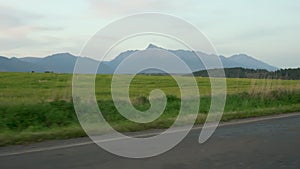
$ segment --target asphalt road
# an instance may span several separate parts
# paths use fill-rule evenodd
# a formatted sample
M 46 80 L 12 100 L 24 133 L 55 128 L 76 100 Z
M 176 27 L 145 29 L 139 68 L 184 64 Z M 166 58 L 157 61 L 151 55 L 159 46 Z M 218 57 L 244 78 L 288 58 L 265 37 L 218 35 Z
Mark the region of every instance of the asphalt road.
M 161 155 L 152 158 L 142 159 L 131 159 L 119 157 L 111 154 L 103 150 L 96 145 L 91 143 L 88 138 L 84 138 L 60 141 L 52 141 L 24 146 L 17 146 L 5 147 L 0 149 L 0 169 L 20 168 L 25 169 L 70 169 L 97 169 L 167 169 L 208 169 L 212 168 L 223 169 L 280 169 L 284 168 L 289 169 L 300 169 L 300 113 L 284 116 L 278 116 L 265 119 L 259 119 L 244 120 L 230 123 L 226 123 L 218 128 L 211 139 L 205 143 L 200 145 L 197 141 L 201 129 L 194 129 L 190 133 L 182 142 L 173 149 Z

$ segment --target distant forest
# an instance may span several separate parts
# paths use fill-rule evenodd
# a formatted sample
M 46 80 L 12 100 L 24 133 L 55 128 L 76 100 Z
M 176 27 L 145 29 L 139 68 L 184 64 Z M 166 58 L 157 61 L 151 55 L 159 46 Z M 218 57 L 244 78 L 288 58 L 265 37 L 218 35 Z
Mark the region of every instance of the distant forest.
M 237 68 L 224 68 L 225 74 L 227 78 L 249 78 L 268 79 L 275 79 L 294 80 L 300 80 L 300 68 L 292 69 L 282 69 L 272 72 L 266 70 L 256 69 L 258 70 L 253 69 Z M 205 70 L 203 70 L 201 71 L 193 72 L 194 76 L 208 77 L 208 72 Z M 220 71 L 220 69 L 212 69 L 209 71 L 213 73 L 211 74 L 217 74 L 218 71 Z

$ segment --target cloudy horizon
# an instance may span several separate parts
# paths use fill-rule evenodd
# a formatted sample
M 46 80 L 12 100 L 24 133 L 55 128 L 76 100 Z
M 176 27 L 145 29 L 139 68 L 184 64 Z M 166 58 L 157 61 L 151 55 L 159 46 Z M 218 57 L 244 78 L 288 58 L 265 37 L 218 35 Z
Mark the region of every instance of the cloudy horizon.
M 0 0 L 0 16 L 1 20 L 0 25 L 0 56 L 15 57 L 24 57 L 28 56 L 41 57 L 57 53 L 69 52 L 75 55 L 79 54 L 81 49 L 88 39 L 92 36 L 100 29 L 119 18 L 130 15 L 142 12 L 159 12 L 176 16 L 186 20 L 194 25 L 207 36 L 214 45 L 219 55 L 230 56 L 235 54 L 244 53 L 272 65 L 283 68 L 290 67 L 299 67 L 300 63 L 299 55 L 300 51 L 299 45 L 300 41 L 299 37 L 300 23 L 296 21 L 300 16 L 300 2 L 295 0 L 285 0 L 273 1 L 269 0 L 261 1 L 256 0 L 250 1 L 240 1 L 236 0 L 222 1 L 215 0 L 209 1 L 198 1 L 194 0 L 186 1 L 174 1 L 142 0 L 124 1 L 116 0 L 112 1 L 104 0 L 100 1 L 94 0 L 80 0 L 72 2 L 64 0 L 59 1 L 55 0 L 49 0 L 41 1 L 29 0 L 25 1 L 15 0 L 8 1 Z

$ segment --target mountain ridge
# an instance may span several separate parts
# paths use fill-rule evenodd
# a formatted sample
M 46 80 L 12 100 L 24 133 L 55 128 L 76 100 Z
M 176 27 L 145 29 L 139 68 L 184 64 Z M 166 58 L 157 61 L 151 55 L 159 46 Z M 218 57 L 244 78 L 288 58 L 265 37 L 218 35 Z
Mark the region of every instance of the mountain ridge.
M 221 55 L 217 56 L 217 55 L 206 54 L 197 50 L 197 56 L 194 51 L 184 50 L 180 49 L 176 50 L 170 50 L 162 48 L 152 44 L 149 44 L 148 47 L 143 50 L 129 50 L 122 52 L 117 56 L 113 59 L 109 61 L 105 61 L 101 63 L 101 70 L 98 71 L 98 73 L 108 74 L 112 74 L 116 69 L 118 65 L 131 55 L 136 54 L 140 54 L 136 52 L 141 52 L 149 50 L 163 50 L 175 55 L 185 62 L 189 66 L 192 71 L 198 71 L 202 70 L 216 68 L 220 67 L 207 67 L 202 63 L 212 63 L 218 58 L 222 63 L 224 68 L 231 68 L 238 67 L 254 69 L 265 69 L 269 71 L 275 71 L 279 69 L 279 68 L 270 65 L 245 54 L 238 54 L 227 57 Z M 95 64 L 99 64 L 100 62 L 96 60 L 86 57 L 78 56 L 65 52 L 67 53 L 58 53 L 54 54 L 41 58 L 36 57 L 8 58 L 0 55 L 0 71 L 3 72 L 40 72 L 51 71 L 59 73 L 72 73 L 77 59 L 81 58 L 85 59 L 88 63 Z M 170 58 L 165 58 L 151 56 L 151 57 L 141 54 L 141 59 L 145 61 L 149 60 L 153 60 L 153 58 L 158 58 L 163 59 L 157 61 L 168 62 Z M 127 64 L 128 68 L 135 67 L 139 62 Z M 181 72 L 178 70 L 180 72 L 169 72 L 172 73 L 188 73 L 186 72 Z

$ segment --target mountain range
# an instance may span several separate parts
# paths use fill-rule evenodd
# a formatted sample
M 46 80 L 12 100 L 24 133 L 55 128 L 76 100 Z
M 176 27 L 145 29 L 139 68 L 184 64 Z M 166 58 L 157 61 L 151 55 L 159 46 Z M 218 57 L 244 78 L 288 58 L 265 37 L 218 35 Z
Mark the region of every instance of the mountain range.
M 184 61 L 192 71 L 196 71 L 215 68 L 220 68 L 213 66 L 213 62 L 218 58 L 222 63 L 224 68 L 231 68 L 238 67 L 252 69 L 264 69 L 270 71 L 275 71 L 279 69 L 275 67 L 256 59 L 245 54 L 239 54 L 228 57 L 206 54 L 202 52 L 195 52 L 187 50 L 169 50 L 158 47 L 152 44 L 150 44 L 146 49 L 142 50 L 129 50 L 121 53 L 116 57 L 109 61 L 103 61 L 98 72 L 102 74 L 111 74 L 115 71 L 119 64 L 127 59 L 131 56 L 135 55 L 136 59 L 135 61 L 134 59 L 130 62 L 126 62 L 126 65 L 123 65 L 123 69 L 121 73 L 133 73 L 133 68 L 141 64 L 153 61 L 154 60 L 160 63 L 170 63 L 174 58 L 171 57 L 177 57 Z M 0 56 L 0 72 L 45 72 L 47 71 L 59 73 L 72 73 L 77 59 L 79 58 L 84 59 L 86 63 L 93 64 L 99 64 L 99 61 L 86 57 L 75 56 L 69 53 L 58 53 L 42 58 L 35 57 L 11 58 Z M 172 71 L 168 73 L 188 73 L 183 70 L 178 70 L 174 64 L 173 67 L 167 67 Z M 167 56 L 161 56 L 159 52 L 155 54 L 150 51 L 156 49 L 162 50 L 162 55 L 163 55 L 167 52 L 172 54 Z M 149 73 L 157 72 L 157 70 L 149 69 L 148 72 Z M 203 63 L 209 63 L 210 66 L 205 67 Z M 175 56 L 170 56 L 172 55 L 177 55 Z M 199 59 L 200 56 L 201 62 Z M 149 51 L 151 52 L 144 52 Z

